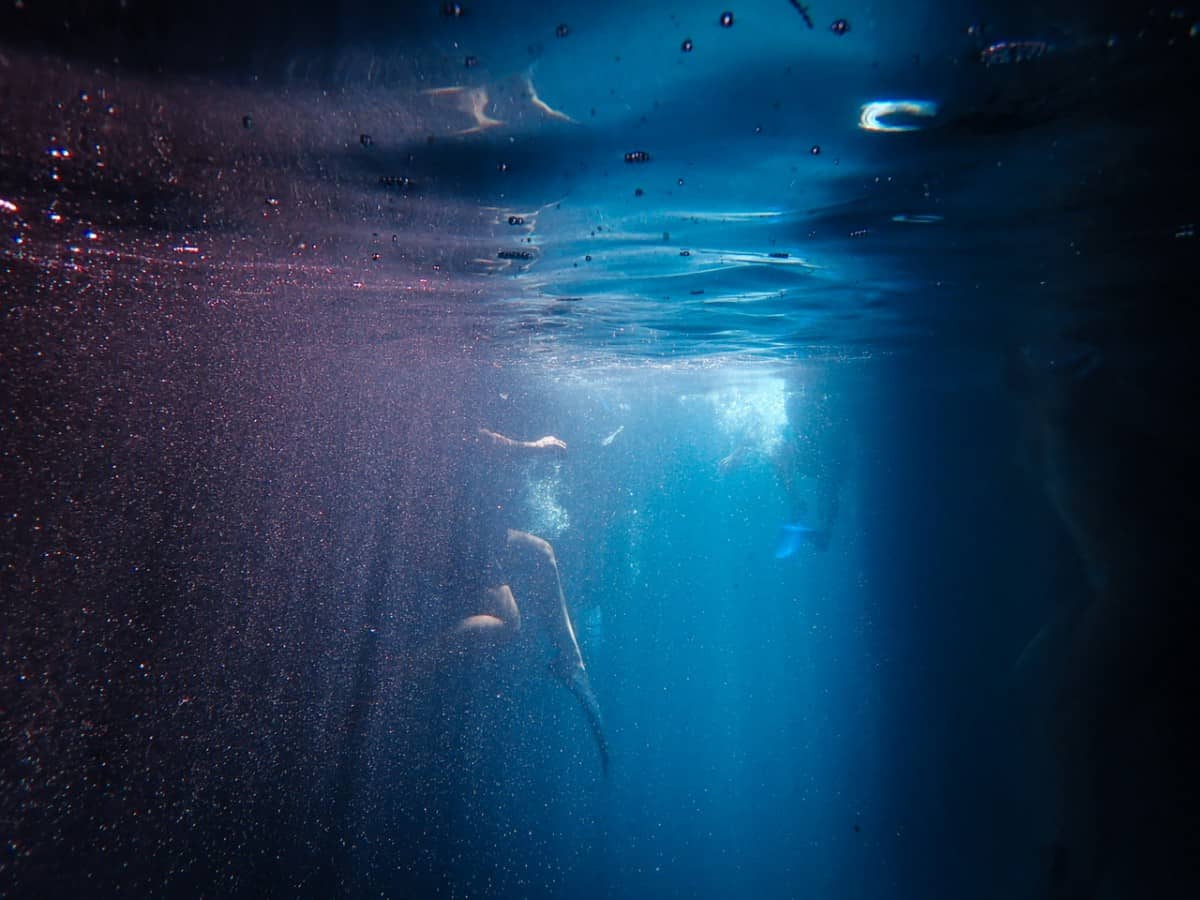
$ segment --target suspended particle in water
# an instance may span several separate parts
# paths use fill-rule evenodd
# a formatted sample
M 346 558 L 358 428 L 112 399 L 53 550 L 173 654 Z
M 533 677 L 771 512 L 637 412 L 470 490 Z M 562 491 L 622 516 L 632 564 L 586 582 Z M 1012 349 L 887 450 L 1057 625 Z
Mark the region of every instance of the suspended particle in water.
M 663 235 L 663 241 L 665 242 L 669 242 L 670 240 L 670 233 L 664 230 Z
M 525 250 L 502 250 L 497 253 L 498 258 L 508 260 L 529 260 L 533 258 L 533 252 Z
M 523 217 L 512 215 L 508 217 L 508 224 L 512 226 L 516 226 L 523 225 L 524 221 Z
M 585 262 L 591 262 L 592 260 L 592 256 L 590 255 L 585 255 Z
M 683 40 L 681 47 L 681 51 L 685 53 L 689 53 L 693 51 L 694 47 L 693 39 L 687 38 Z
M 625 153 L 624 158 L 626 163 L 644 163 L 650 161 L 650 154 L 646 151 L 640 149 L 635 151 L 630 151 Z
M 461 17 L 465 14 L 465 10 L 462 4 L 458 2 L 444 2 L 442 8 L 442 14 L 447 17 L 457 18 Z
M 761 135 L 762 133 L 762 127 L 760 126 L 755 126 L 754 131 L 755 135 Z
M 466 68 L 473 68 L 478 65 L 478 58 L 472 55 L 465 56 L 464 64 Z
M 379 261 L 381 258 L 381 254 L 377 252 L 373 252 L 371 257 L 372 261 Z
M 856 229 L 849 232 L 849 237 L 854 238 L 858 238 L 867 236 L 870 230 L 866 228 L 862 228 L 860 229 Z
M 843 36 L 851 30 L 849 22 L 845 18 L 841 18 L 834 21 L 830 27 L 831 32 L 838 36 Z
M 379 182 L 382 187 L 397 188 L 403 190 L 408 190 L 414 187 L 415 183 L 408 176 L 380 176 Z
M 726 11 L 721 14 L 719 21 L 721 27 L 730 28 L 734 23 L 734 14 L 730 11 Z
M 679 256 L 684 257 L 691 257 L 691 251 L 687 250 L 682 250 L 679 252 Z
M 501 162 L 497 164 L 497 171 L 501 173 L 506 173 L 509 169 L 509 165 L 505 162 Z
M 369 134 L 363 133 L 359 137 L 360 143 L 363 147 L 369 147 L 373 145 L 373 138 Z
M 634 194 L 637 197 L 642 197 L 644 194 L 644 190 L 640 187 L 635 189 Z
M 685 185 L 685 180 L 681 177 L 677 179 L 677 185 L 681 187 Z
M 253 120 L 251 116 L 247 114 L 242 117 L 242 122 L 243 128 L 248 130 L 253 127 Z
M 265 205 L 272 207 L 278 207 L 280 202 L 278 199 L 272 196 L 268 196 L 265 200 Z
M 557 38 L 566 38 L 570 33 L 570 29 L 568 25 L 564 23 L 557 26 L 555 33 Z

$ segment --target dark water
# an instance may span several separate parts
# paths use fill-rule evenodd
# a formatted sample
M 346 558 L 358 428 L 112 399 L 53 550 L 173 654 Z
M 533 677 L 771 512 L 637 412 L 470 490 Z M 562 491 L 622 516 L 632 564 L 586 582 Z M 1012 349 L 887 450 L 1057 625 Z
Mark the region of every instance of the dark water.
M 252 4 L 24 3 L 0 10 L 0 536 L 0 896 L 683 898 L 1125 898 L 1194 896 L 1198 848 L 1189 649 L 1196 631 L 1195 231 L 1200 212 L 1191 119 L 1200 58 L 1200 8 L 1069 3 L 741 4 Z M 503 548 L 506 527 L 549 540 L 607 744 L 608 765 L 555 649 L 564 632 L 545 562 Z M 511 582 L 523 627 L 506 641 L 461 632 L 465 617 L 498 614 L 485 589 Z M 478 428 L 527 441 L 552 435 L 567 446 L 497 450 Z

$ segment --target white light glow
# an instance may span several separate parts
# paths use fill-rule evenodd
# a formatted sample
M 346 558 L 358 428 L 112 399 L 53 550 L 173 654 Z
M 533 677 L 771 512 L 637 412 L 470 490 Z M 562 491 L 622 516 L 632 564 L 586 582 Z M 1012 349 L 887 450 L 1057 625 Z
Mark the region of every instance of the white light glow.
M 859 127 L 867 131 L 882 132 L 909 132 L 919 130 L 920 126 L 912 123 L 896 124 L 885 121 L 885 116 L 902 115 L 923 118 L 936 116 L 938 109 L 936 102 L 925 100 L 881 100 L 863 104 L 860 109 Z

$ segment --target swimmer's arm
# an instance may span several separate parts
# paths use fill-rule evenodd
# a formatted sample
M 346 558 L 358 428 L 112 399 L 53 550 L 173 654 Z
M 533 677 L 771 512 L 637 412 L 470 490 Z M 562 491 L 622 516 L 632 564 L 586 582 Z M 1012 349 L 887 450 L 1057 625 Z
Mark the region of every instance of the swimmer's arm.
M 479 427 L 478 432 L 490 446 L 518 449 L 567 449 L 566 443 L 555 436 L 547 435 L 532 441 L 520 441 L 482 427 Z

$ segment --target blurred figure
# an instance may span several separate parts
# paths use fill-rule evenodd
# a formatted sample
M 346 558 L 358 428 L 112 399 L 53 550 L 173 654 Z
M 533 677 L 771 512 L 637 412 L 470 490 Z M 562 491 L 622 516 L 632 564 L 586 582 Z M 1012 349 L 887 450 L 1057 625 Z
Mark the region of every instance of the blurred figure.
M 1055 899 L 1194 896 L 1200 838 L 1197 829 L 1195 755 L 1181 723 L 1195 715 L 1191 670 L 1199 588 L 1191 547 L 1200 524 L 1195 497 L 1196 440 L 1177 416 L 1181 364 L 1171 359 L 1116 359 L 1081 341 L 1061 341 L 1048 346 L 1024 349 L 1013 362 L 1012 383 L 1024 400 L 1028 458 L 1076 548 L 1089 581 L 1090 596 L 1082 606 L 1054 612 L 1059 625 L 1045 629 L 1051 657 L 1059 663 L 1050 735 L 1058 760 L 1061 789 L 1058 835 L 1048 857 L 1049 895 Z
M 829 548 L 839 511 L 841 495 L 848 470 L 850 450 L 848 429 L 836 415 L 837 398 L 823 386 L 809 384 L 789 392 L 786 403 L 787 425 L 778 448 L 768 457 L 788 501 L 788 520 L 781 525 L 775 556 L 781 559 L 794 555 L 805 543 L 822 552 Z M 744 464 L 755 452 L 743 444 L 720 461 L 718 468 L 722 475 Z
M 574 696 L 588 721 L 606 772 L 608 763 L 608 749 L 598 703 L 593 692 L 564 595 L 554 549 L 548 541 L 527 532 L 509 527 L 511 486 L 505 491 L 503 470 L 511 465 L 510 455 L 531 452 L 566 451 L 566 443 L 550 435 L 531 441 L 517 440 L 481 427 L 476 437 L 481 451 L 495 457 L 496 464 L 488 469 L 497 476 L 489 483 L 494 495 L 481 510 L 484 555 L 482 599 L 477 612 L 463 618 L 455 628 L 455 636 L 464 646 L 483 651 L 516 637 L 524 623 L 532 623 L 548 642 L 554 654 L 549 670 Z

